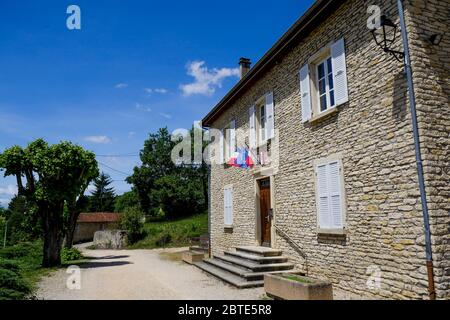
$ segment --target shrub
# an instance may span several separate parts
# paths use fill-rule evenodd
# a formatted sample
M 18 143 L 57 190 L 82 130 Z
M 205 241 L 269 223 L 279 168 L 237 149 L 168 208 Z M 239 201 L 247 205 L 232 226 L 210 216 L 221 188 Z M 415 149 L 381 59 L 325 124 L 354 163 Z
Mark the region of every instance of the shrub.
M 19 274 L 13 271 L 1 268 L 0 269 L 0 300 L 22 299 L 26 297 L 27 294 L 31 292 L 30 288 L 27 284 L 21 277 Z
M 140 211 L 138 207 L 132 207 L 126 209 L 123 214 L 120 223 L 121 228 L 127 232 L 128 238 L 128 243 L 132 244 L 140 240 L 144 235 L 144 222 L 145 218 L 144 214 Z
M 82 253 L 76 248 L 72 248 L 68 249 L 67 248 L 63 248 L 61 252 L 61 258 L 63 262 L 68 262 L 72 261 L 81 260 L 83 257 Z

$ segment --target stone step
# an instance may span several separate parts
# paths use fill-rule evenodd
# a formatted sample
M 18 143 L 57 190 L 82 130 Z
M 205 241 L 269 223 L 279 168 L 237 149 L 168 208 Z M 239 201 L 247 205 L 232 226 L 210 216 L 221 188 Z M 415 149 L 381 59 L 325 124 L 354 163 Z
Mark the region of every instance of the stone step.
M 279 263 L 288 262 L 288 257 L 282 256 L 263 256 L 251 254 L 246 253 L 237 251 L 235 252 L 231 251 L 227 251 L 223 253 L 226 255 L 235 257 L 240 258 L 262 264 Z
M 221 260 L 227 263 L 243 267 L 255 272 L 274 271 L 289 270 L 294 268 L 294 264 L 285 262 L 286 263 L 276 263 L 262 264 L 251 262 L 247 260 L 224 255 L 222 256 L 218 255 L 213 257 L 220 260 Z
M 279 256 L 283 255 L 281 250 L 264 247 L 252 246 L 240 246 L 235 248 L 237 252 L 243 252 L 249 254 L 257 255 L 267 257 Z
M 247 288 L 260 287 L 264 285 L 264 281 L 260 280 L 256 281 L 249 281 L 239 276 L 229 272 L 223 269 L 205 262 L 199 262 L 195 264 L 195 265 L 202 270 L 210 274 L 215 276 L 220 279 L 241 289 Z
M 200 246 L 192 246 L 188 249 L 191 251 L 200 252 L 208 253 L 209 250 L 207 249 L 209 248 L 205 248 Z
M 213 265 L 216 267 L 223 269 L 240 277 L 244 278 L 248 281 L 264 280 L 264 274 L 278 274 L 285 273 L 286 271 L 293 272 L 295 270 L 267 271 L 269 272 L 251 272 L 250 270 L 227 263 L 217 259 L 207 259 L 202 262 Z

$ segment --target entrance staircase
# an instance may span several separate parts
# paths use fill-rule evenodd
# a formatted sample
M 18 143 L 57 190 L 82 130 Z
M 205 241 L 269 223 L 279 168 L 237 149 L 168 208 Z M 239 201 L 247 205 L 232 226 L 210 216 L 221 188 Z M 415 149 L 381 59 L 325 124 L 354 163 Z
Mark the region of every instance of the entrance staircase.
M 289 272 L 293 272 L 294 264 L 289 262 L 287 257 L 283 256 L 281 250 L 273 249 L 264 247 L 250 246 L 242 246 L 230 251 L 225 251 L 223 255 L 216 255 L 210 259 L 206 259 L 201 262 L 194 263 L 196 266 L 204 271 L 213 275 L 228 283 L 240 288 L 245 288 L 260 287 L 264 285 L 264 274 L 273 274 Z

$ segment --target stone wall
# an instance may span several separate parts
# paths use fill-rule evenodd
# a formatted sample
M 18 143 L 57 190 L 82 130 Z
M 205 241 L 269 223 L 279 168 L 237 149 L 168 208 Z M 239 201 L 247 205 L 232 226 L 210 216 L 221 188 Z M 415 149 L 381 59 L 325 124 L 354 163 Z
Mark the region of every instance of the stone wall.
M 431 227 L 435 274 L 438 298 L 450 297 L 450 100 L 450 5 L 449 1 L 414 0 L 407 3 L 407 24 L 410 38 L 411 56 L 412 67 L 414 72 L 414 82 L 424 164 L 425 177 Z M 432 34 L 444 34 L 442 41 L 438 46 L 430 44 L 429 38 Z M 419 243 L 424 246 L 424 238 L 420 237 Z
M 240 130 L 237 135 L 238 146 L 244 145 L 249 129 L 248 108 L 267 92 L 273 91 L 275 104 L 275 126 L 279 131 L 280 164 L 277 173 L 273 177 L 275 223 L 300 245 L 308 258 L 308 271 L 310 276 L 331 280 L 336 288 L 367 298 L 410 299 L 428 299 L 422 214 L 416 169 L 412 129 L 407 97 L 407 83 L 400 63 L 384 53 L 376 46 L 366 25 L 368 2 L 360 0 L 352 0 L 346 2 L 321 25 L 303 39 L 242 95 L 215 122 L 211 127 L 221 129 L 235 118 Z M 413 50 L 412 57 L 418 95 L 419 116 L 424 152 L 426 176 L 432 217 L 437 289 L 439 298 L 449 297 L 449 238 L 448 234 L 449 190 L 448 172 L 441 168 L 448 166 L 449 152 L 448 68 L 440 69 L 441 64 L 449 64 L 448 38 L 440 48 L 427 47 L 417 39 L 430 22 L 448 28 L 442 20 L 448 17 L 448 6 L 442 1 L 412 1 L 407 18 L 413 13 L 415 20 L 419 7 L 424 17 L 416 23 L 408 23 Z M 258 232 L 255 176 L 251 171 L 215 165 L 211 171 L 211 239 L 213 254 L 238 245 L 258 245 Z M 298 72 L 302 65 L 320 49 L 341 37 L 345 37 L 349 96 L 349 102 L 340 106 L 337 113 L 318 123 L 302 124 Z M 337 153 L 342 155 L 347 207 L 346 236 L 318 236 L 315 196 L 313 161 Z M 233 184 L 234 196 L 234 222 L 232 230 L 223 228 L 223 186 Z M 305 262 L 289 243 L 279 236 L 275 236 L 273 245 L 284 250 L 298 264 L 298 269 L 305 269 Z M 381 269 L 382 275 L 381 289 L 370 290 L 367 286 L 368 272 L 375 267 Z M 379 6 L 398 24 L 396 0 L 370 2 Z M 447 15 L 440 13 L 432 20 L 428 20 L 438 3 L 447 11 Z M 428 50 L 436 50 L 431 59 L 425 58 Z M 397 41 L 395 47 L 401 51 L 401 42 Z

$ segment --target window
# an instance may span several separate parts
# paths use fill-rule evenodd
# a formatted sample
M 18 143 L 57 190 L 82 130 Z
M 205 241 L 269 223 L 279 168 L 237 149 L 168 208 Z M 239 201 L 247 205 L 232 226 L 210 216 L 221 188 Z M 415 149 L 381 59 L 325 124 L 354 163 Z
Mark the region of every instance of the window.
M 249 138 L 250 148 L 253 149 L 264 144 L 267 140 L 275 138 L 274 121 L 274 106 L 273 93 L 271 92 L 264 96 L 259 99 L 254 106 L 249 109 L 249 125 L 250 133 Z
M 258 108 L 259 112 L 259 131 L 260 133 L 259 144 L 262 144 L 265 140 L 266 142 L 266 120 L 265 105 L 263 104 Z
M 315 166 L 317 207 L 318 223 L 318 230 L 340 230 L 344 229 L 346 207 L 345 209 L 343 174 L 340 160 L 326 160 L 317 161 Z
M 312 119 L 314 120 L 322 115 L 328 114 L 334 108 L 348 101 L 348 90 L 344 39 L 341 39 L 324 48 L 311 57 L 308 62 L 300 70 L 300 84 L 301 104 L 302 122 L 307 122 Z
M 232 186 L 226 186 L 224 189 L 224 222 L 225 226 L 232 226 L 233 224 L 233 190 Z
M 318 96 L 318 100 L 319 112 L 323 112 L 335 106 L 334 89 L 332 61 L 331 56 L 317 64 L 317 80 Z
M 228 125 L 223 129 L 222 130 L 222 135 L 220 143 L 220 150 L 222 150 L 223 158 L 221 162 L 223 163 L 228 161 L 228 160 L 234 156 L 237 151 L 236 134 L 236 121 L 232 120 L 229 125 Z

